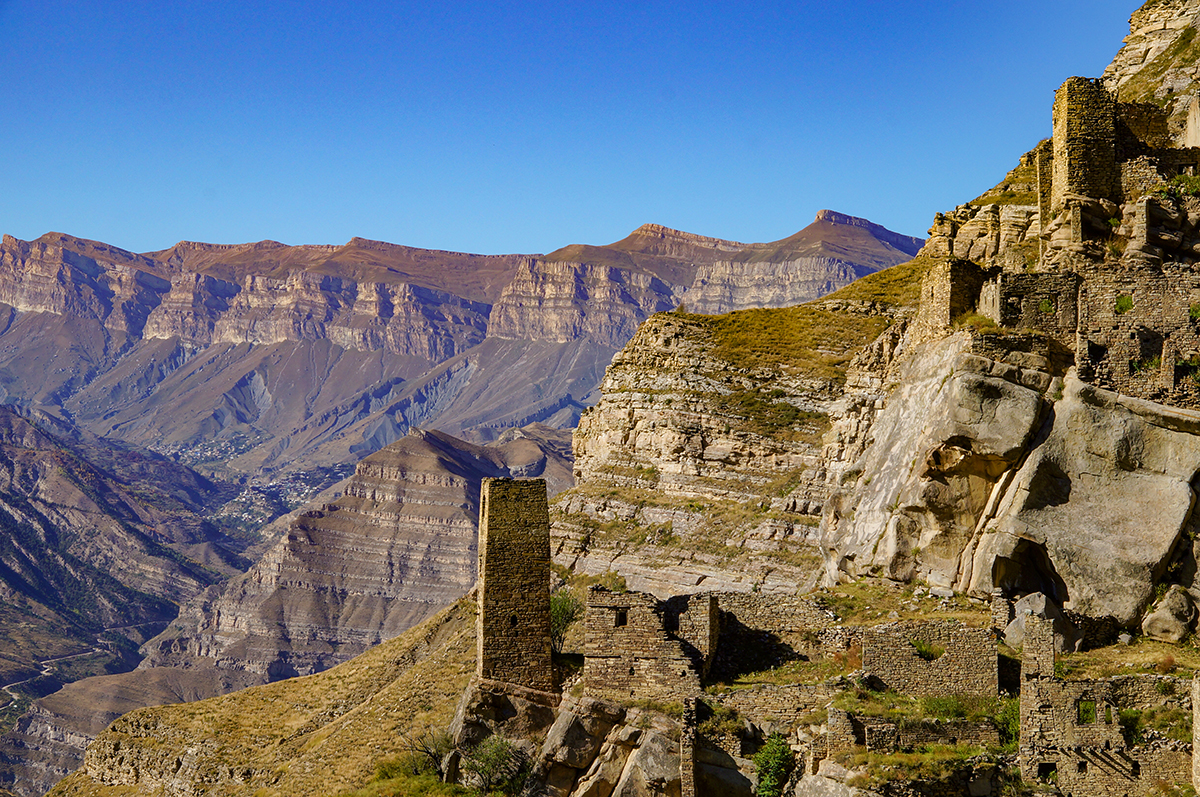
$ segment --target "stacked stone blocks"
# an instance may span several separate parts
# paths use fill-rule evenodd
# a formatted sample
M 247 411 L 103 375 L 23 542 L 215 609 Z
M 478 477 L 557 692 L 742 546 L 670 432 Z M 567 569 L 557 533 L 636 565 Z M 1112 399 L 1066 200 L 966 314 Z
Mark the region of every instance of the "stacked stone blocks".
M 477 674 L 482 677 L 546 692 L 554 689 L 550 634 L 549 590 L 550 568 L 549 521 L 545 480 L 483 479 L 481 493 L 479 535 L 478 634 Z
M 863 651 L 863 671 L 883 683 L 887 688 L 907 694 L 920 696 L 952 694 L 994 696 L 998 693 L 998 658 L 994 633 L 988 628 L 971 628 L 955 621 L 936 622 L 896 622 L 868 629 L 864 632 Z M 922 653 L 922 649 L 940 652 L 935 658 Z

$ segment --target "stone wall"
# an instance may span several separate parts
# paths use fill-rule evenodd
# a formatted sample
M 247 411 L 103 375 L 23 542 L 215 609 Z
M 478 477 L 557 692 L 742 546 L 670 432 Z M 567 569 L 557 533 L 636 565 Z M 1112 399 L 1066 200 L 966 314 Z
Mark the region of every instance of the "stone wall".
M 1119 723 L 1120 710 L 1170 706 L 1194 713 L 1193 696 L 1197 687 L 1188 688 L 1187 680 L 1160 676 L 1124 676 L 1110 679 L 1065 681 L 1054 677 L 1053 625 L 1047 620 L 1034 616 L 1026 617 L 1020 702 L 1019 766 L 1026 781 L 1054 782 L 1063 794 L 1145 795 L 1163 784 L 1189 784 L 1193 776 L 1191 751 L 1185 743 L 1165 740 L 1129 747 Z
M 946 259 L 934 262 L 922 280 L 920 303 L 915 323 L 917 340 L 927 340 L 941 335 L 957 317 L 976 309 L 982 287 L 989 275 L 985 269 L 968 260 Z
M 650 594 L 631 592 L 616 593 L 595 585 L 589 590 L 585 615 L 584 667 L 581 682 L 586 694 L 624 700 L 634 699 L 673 702 L 695 696 L 700 691 L 702 662 L 698 660 L 695 649 L 669 632 L 666 605 Z
M 1118 198 L 1119 174 L 1117 165 L 1116 102 L 1099 80 L 1072 76 L 1056 92 L 1053 108 L 1053 171 L 1051 198 L 1051 214 L 1058 214 L 1066 205 L 1066 197 L 1071 194 L 1113 200 Z
M 1123 394 L 1180 407 L 1200 407 L 1200 323 L 1200 304 L 1200 274 L 1186 267 L 1169 265 L 1157 270 L 1133 270 L 1115 266 L 1098 266 L 1088 274 L 1080 293 L 1079 344 L 1075 355 L 1081 379 Z
M 711 665 L 718 645 L 720 623 L 717 596 L 710 593 L 678 596 L 667 601 L 666 623 L 668 631 L 673 631 L 676 637 L 691 647 L 693 659 L 701 663 L 701 676 L 706 676 Z
M 802 719 L 812 719 L 808 716 L 822 709 L 841 691 L 839 687 L 825 683 L 780 685 L 762 684 L 747 688 L 742 688 L 714 696 L 714 700 L 726 706 L 736 709 L 740 715 L 752 718 L 756 721 L 772 721 L 793 729 L 800 725 Z
M 982 286 L 979 302 L 979 312 L 991 318 L 1002 326 L 1014 329 L 1039 331 L 1067 346 L 1074 346 L 1077 326 L 1077 305 L 1080 277 L 1073 273 L 1023 273 L 1001 272 Z
M 484 479 L 481 487 L 479 528 L 478 647 L 477 673 L 482 678 L 506 682 L 537 690 L 550 691 L 554 687 L 551 657 L 549 600 L 550 556 L 549 521 L 545 480 Z
M 998 654 L 993 633 L 988 628 L 971 628 L 954 621 L 934 622 L 895 622 L 866 629 L 863 638 L 863 673 L 879 680 L 888 688 L 907 694 L 920 696 L 929 695 L 964 694 L 994 696 L 998 693 Z M 915 643 L 922 643 L 940 654 L 931 660 L 924 658 Z
M 714 678 L 728 677 L 748 669 L 762 669 L 814 653 L 819 646 L 818 637 L 820 631 L 833 625 L 834 615 L 805 597 L 723 592 L 715 595 L 720 614 L 720 634 L 711 671 Z M 676 598 L 671 601 L 672 606 L 680 599 Z
M 1158 149 L 1172 147 L 1172 139 L 1169 132 L 1167 114 L 1163 109 L 1151 103 L 1133 102 L 1119 102 L 1115 105 L 1117 146 L 1116 156 L 1119 161 L 1124 161 L 1139 155 L 1147 148 Z
M 856 746 L 866 747 L 869 751 L 886 753 L 901 750 L 906 751 L 930 744 L 960 744 L 987 747 L 999 746 L 999 733 L 991 720 L 891 720 L 878 717 L 859 717 L 835 708 L 830 708 L 826 742 L 828 751 L 834 752 Z

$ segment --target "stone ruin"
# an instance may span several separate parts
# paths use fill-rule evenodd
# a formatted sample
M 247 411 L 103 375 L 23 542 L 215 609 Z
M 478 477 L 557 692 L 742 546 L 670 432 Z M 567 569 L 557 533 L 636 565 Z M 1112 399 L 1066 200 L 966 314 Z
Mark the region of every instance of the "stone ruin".
M 550 543 L 547 494 L 545 480 L 484 479 L 481 487 L 478 556 L 477 674 L 480 678 L 500 681 L 543 692 L 554 690 L 550 635 Z
M 583 668 L 568 698 L 556 682 L 549 641 L 549 528 L 544 482 L 495 479 L 484 481 L 480 528 L 478 681 L 473 702 L 464 701 L 455 722 L 457 738 L 470 739 L 488 722 L 513 722 L 526 733 L 540 727 L 546 737 L 535 773 L 553 794 L 608 793 L 612 786 L 598 786 L 619 751 L 636 763 L 638 731 L 628 725 L 629 705 L 682 705 L 677 744 L 679 771 L 649 783 L 647 793 L 693 797 L 698 794 L 750 793 L 753 766 L 748 759 L 762 740 L 740 734 L 710 738 L 703 733 L 701 696 L 761 726 L 791 734 L 825 711 L 822 731 L 798 744 L 798 776 L 816 774 L 829 756 L 849 748 L 881 752 L 911 750 L 927 743 L 997 745 L 1001 737 L 991 721 L 892 720 L 852 714 L 831 705 L 839 692 L 859 687 L 844 677 L 816 684 L 763 685 L 705 697 L 703 689 L 710 674 L 763 651 L 776 662 L 804 656 L 861 653 L 860 685 L 912 695 L 1000 695 L 1003 678 L 996 638 L 1012 619 L 1012 603 L 997 597 L 992 606 L 993 628 L 972 628 L 955 621 L 886 623 L 862 628 L 843 626 L 826 609 L 802 597 L 725 593 L 688 594 L 663 601 L 644 593 L 591 588 L 586 601 Z M 1019 682 L 1020 730 L 1017 761 L 1025 781 L 1053 783 L 1068 797 L 1098 794 L 1139 797 L 1161 784 L 1193 782 L 1192 744 L 1150 733 L 1133 741 L 1121 727 L 1121 712 L 1168 708 L 1190 713 L 1200 734 L 1200 680 L 1141 675 L 1089 680 L 1064 680 L 1056 676 L 1056 631 L 1053 621 L 1030 613 L 1023 617 L 1024 647 Z M 994 784 L 971 782 L 970 787 L 986 795 Z M 622 764 L 621 782 L 628 782 L 630 764 Z
M 1094 680 L 1063 680 L 1056 677 L 1054 631 L 1051 621 L 1031 615 L 1026 621 L 1020 692 L 1020 734 L 1018 758 L 1024 780 L 1031 782 L 1055 783 L 1064 795 L 1110 795 L 1114 797 L 1139 797 L 1157 788 L 1156 784 L 1193 783 L 1192 744 L 1159 736 L 1135 745 L 1121 725 L 1121 711 L 1140 711 L 1168 706 L 1192 713 L 1193 729 L 1200 727 L 1195 712 L 1196 681 L 1166 676 L 1124 676 Z
M 1035 332 L 1035 339 L 1020 345 L 1052 361 L 1068 358 L 1082 380 L 1128 395 L 1180 407 L 1200 406 L 1200 198 L 1158 190 L 1178 175 L 1197 176 L 1200 152 L 1194 131 L 1200 128 L 1200 104 L 1193 103 L 1182 139 L 1172 141 L 1165 112 L 1153 104 L 1120 102 L 1100 81 L 1074 77 L 1058 88 L 1053 106 L 1053 136 L 1023 158 L 1019 169 L 1033 176 L 1020 186 L 1036 203 L 964 206 L 936 218 L 924 253 L 944 259 L 925 277 L 917 323 L 919 337 L 939 337 L 956 319 L 975 312 L 1008 329 Z

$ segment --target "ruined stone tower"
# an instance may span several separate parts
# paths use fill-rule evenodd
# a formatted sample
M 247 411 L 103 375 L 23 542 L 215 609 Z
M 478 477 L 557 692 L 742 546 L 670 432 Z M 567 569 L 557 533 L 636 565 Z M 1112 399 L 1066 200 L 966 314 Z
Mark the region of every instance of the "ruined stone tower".
M 550 543 L 547 495 L 545 480 L 483 479 L 481 492 L 479 529 L 478 640 L 477 674 L 481 677 L 506 682 L 542 691 L 553 690 L 549 605 Z
M 1066 205 L 1066 197 L 1071 194 L 1104 199 L 1115 199 L 1119 189 L 1119 171 L 1116 158 L 1116 101 L 1100 81 L 1074 76 L 1064 82 L 1056 93 L 1053 108 L 1053 176 L 1051 214 L 1058 213 Z

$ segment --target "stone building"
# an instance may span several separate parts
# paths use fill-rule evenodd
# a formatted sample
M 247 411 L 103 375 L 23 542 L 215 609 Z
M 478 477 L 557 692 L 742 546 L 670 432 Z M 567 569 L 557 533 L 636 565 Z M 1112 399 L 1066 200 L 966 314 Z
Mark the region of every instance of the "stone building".
M 1172 706 L 1195 714 L 1191 699 L 1192 685 L 1182 678 L 1133 676 L 1093 680 L 1061 680 L 1054 675 L 1055 654 L 1052 622 L 1035 616 L 1026 617 L 1023 669 L 1021 677 L 1019 763 L 1024 780 L 1056 783 L 1061 794 L 1078 796 L 1101 794 L 1117 797 L 1138 797 L 1154 791 L 1161 785 L 1192 783 L 1191 744 L 1159 737 L 1135 744 L 1121 724 L 1121 712 Z
M 976 312 L 1011 330 L 1031 332 L 1040 337 L 1043 356 L 1054 360 L 1052 349 L 1070 351 L 1081 379 L 1124 394 L 1181 407 L 1200 407 L 1200 209 L 1200 199 L 1160 190 L 1177 175 L 1197 175 L 1200 151 L 1187 137 L 1172 142 L 1165 112 L 1153 104 L 1120 102 L 1097 79 L 1069 78 L 1055 94 L 1052 137 L 1023 159 L 1022 168 L 1035 171 L 1036 205 L 967 205 L 937 217 L 925 253 L 947 258 L 926 274 L 918 320 L 920 338 L 937 337 L 957 319 Z M 1188 129 L 1200 127 L 1200 104 L 1193 103 Z

